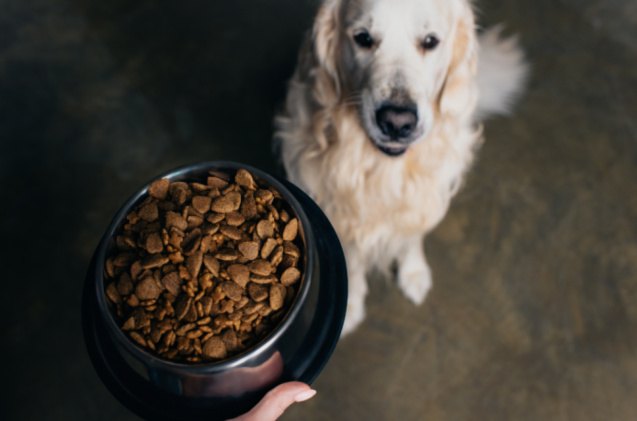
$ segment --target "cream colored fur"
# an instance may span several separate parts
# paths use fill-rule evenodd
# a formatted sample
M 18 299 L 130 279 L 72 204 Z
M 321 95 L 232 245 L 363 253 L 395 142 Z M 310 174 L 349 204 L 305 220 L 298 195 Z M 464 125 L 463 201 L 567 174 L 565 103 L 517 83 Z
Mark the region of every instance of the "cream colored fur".
M 297 69 L 290 83 L 284 111 L 277 119 L 277 141 L 288 177 L 313 197 L 326 213 L 336 229 L 346 254 L 349 280 L 348 309 L 343 333 L 351 332 L 364 318 L 364 302 L 367 291 L 366 274 L 373 267 L 386 270 L 393 261 L 398 261 L 398 283 L 407 297 L 417 304 L 422 302 L 431 286 L 431 275 L 423 251 L 423 237 L 442 220 L 482 140 L 480 128 L 473 121 L 478 95 L 476 80 L 478 45 L 471 6 L 466 0 L 326 0 L 318 12 L 312 33 L 302 50 Z M 389 76 L 394 62 L 417 103 L 425 125 L 422 138 L 412 144 L 404 155 L 397 157 L 386 156 L 376 148 L 364 115 L 378 89 Z M 351 41 L 352 20 L 373 23 L 384 38 L 375 51 L 358 51 Z M 440 47 L 425 54 L 417 51 L 416 35 L 421 36 L 421 26 L 442 32 Z M 370 72 L 362 86 L 354 86 L 351 72 Z

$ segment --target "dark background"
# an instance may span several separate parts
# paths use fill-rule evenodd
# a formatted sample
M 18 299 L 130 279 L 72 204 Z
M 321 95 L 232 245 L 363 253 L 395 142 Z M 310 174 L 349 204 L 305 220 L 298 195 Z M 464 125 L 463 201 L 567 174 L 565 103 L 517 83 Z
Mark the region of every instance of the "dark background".
M 447 217 L 426 243 L 435 287 L 423 306 L 413 307 L 390 280 L 377 277 L 371 281 L 368 318 L 359 330 L 342 341 L 315 386 L 320 393 L 310 402 L 294 407 L 284 419 L 473 420 L 637 420 L 637 140 L 637 2 L 613 0 L 508 1 L 479 1 L 480 22 L 486 26 L 505 21 L 510 33 L 519 33 L 533 69 L 528 92 L 512 117 L 491 120 L 486 127 L 486 141 L 476 165 Z M 239 160 L 273 172 L 278 169 L 270 147 L 273 114 L 282 102 L 303 32 L 310 27 L 317 0 L 149 1 L 0 0 L 0 231 L 2 235 L 1 346 L 3 360 L 0 420 L 136 419 L 101 385 L 84 351 L 79 312 L 82 282 L 91 254 L 116 209 L 138 187 L 157 174 L 182 164 L 215 159 Z

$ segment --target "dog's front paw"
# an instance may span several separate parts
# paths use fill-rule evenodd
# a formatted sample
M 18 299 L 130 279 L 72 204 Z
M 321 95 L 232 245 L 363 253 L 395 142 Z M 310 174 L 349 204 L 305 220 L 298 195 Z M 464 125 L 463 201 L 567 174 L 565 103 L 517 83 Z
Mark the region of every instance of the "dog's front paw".
M 341 338 L 352 332 L 361 324 L 365 317 L 365 311 L 364 300 L 348 298 L 348 302 L 347 307 L 346 314 L 343 327 L 341 333 Z
M 431 273 L 429 268 L 426 266 L 417 270 L 403 271 L 399 272 L 398 277 L 398 283 L 406 297 L 417 305 L 421 304 L 425 298 L 432 285 Z

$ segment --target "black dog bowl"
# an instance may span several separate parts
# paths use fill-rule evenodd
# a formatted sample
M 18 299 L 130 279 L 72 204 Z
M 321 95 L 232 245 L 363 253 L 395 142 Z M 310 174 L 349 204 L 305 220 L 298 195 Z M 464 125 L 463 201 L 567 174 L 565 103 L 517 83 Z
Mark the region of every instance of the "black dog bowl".
M 207 162 L 178 169 L 158 177 L 176 181 L 197 181 L 205 178 L 209 170 L 234 173 L 238 168 L 244 168 L 280 192 L 300 221 L 300 229 L 306 250 L 305 273 L 296 296 L 286 315 L 273 331 L 253 347 L 237 355 L 218 362 L 193 364 L 179 363 L 160 358 L 139 347 L 121 332 L 108 308 L 104 293 L 104 262 L 113 245 L 113 238 L 126 216 L 147 194 L 148 184 L 130 198 L 118 212 L 103 237 L 92 259 L 86 278 L 82 305 L 84 334 L 90 357 L 101 379 L 113 394 L 127 407 L 142 417 L 150 419 L 226 419 L 247 412 L 271 388 L 283 382 L 293 380 L 311 383 L 320 372 L 331 355 L 338 340 L 345 314 L 347 297 L 347 279 L 344 257 L 337 237 L 330 223 L 317 205 L 297 187 L 257 169 L 233 162 Z

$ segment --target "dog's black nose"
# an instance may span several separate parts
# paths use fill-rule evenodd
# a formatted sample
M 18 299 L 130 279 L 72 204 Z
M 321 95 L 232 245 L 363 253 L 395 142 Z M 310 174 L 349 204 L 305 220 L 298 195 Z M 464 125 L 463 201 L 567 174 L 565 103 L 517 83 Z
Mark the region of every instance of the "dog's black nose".
M 382 133 L 388 136 L 393 140 L 402 140 L 408 138 L 412 133 L 416 127 L 418 120 L 417 111 L 415 107 L 409 107 L 390 105 L 384 105 L 376 111 L 376 121 Z

